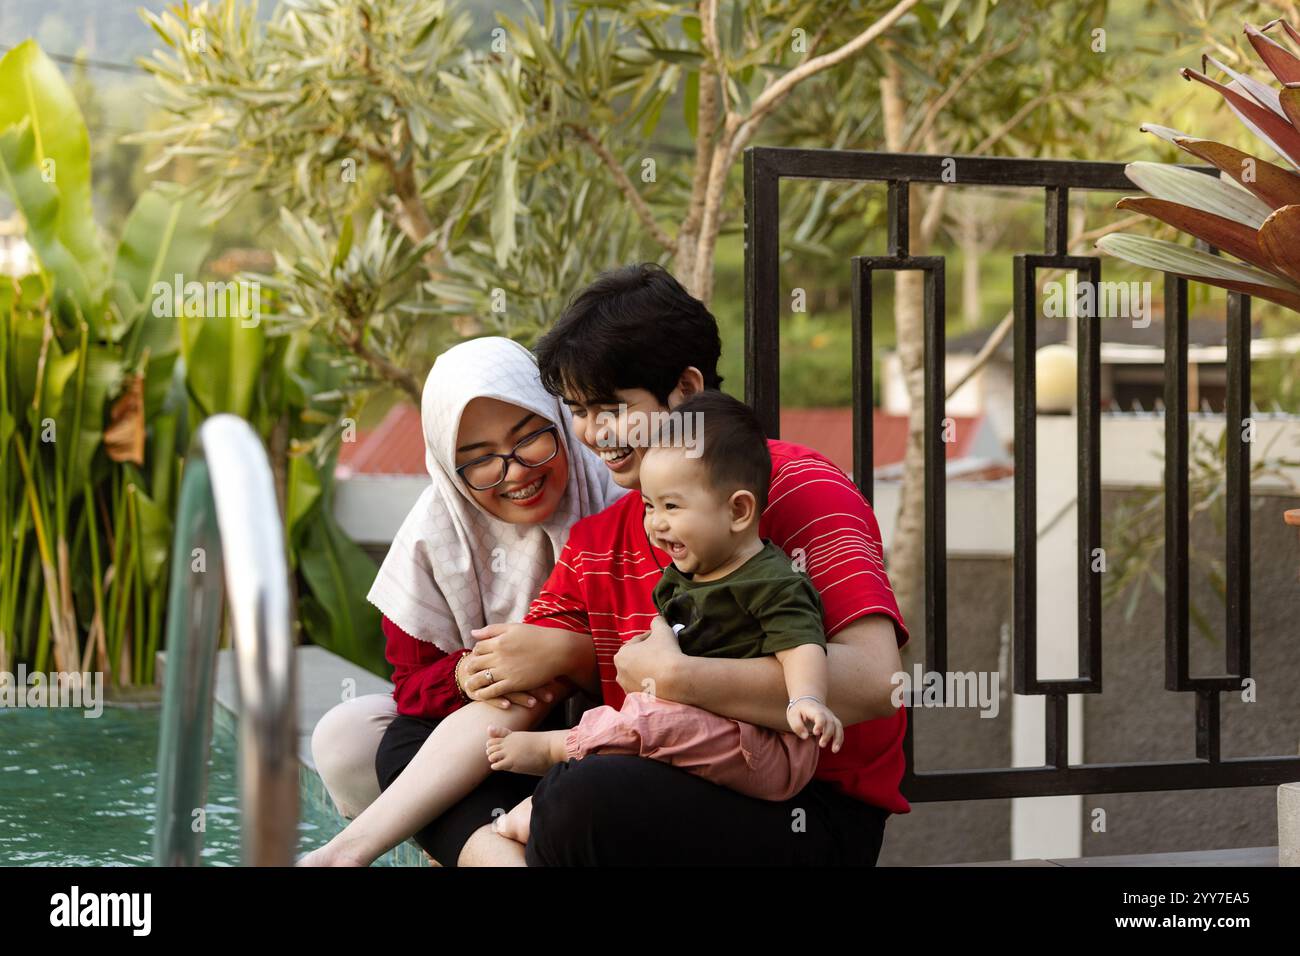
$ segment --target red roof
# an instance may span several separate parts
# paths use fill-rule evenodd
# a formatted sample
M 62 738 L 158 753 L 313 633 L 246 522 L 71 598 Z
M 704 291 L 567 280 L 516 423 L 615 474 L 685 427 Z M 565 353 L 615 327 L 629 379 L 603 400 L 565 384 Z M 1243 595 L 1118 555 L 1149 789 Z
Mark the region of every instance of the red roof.
M 426 475 L 425 449 L 420 417 L 420 410 L 411 403 L 402 402 L 392 407 L 377 428 L 357 432 L 355 441 L 341 444 L 336 472 L 341 478 L 353 474 L 412 475 Z
M 358 432 L 356 442 L 342 444 L 337 469 L 340 477 L 358 474 L 416 475 L 425 473 L 424 448 L 419 409 L 404 402 L 393 407 L 376 429 Z M 852 408 L 786 408 L 781 410 L 781 437 L 785 440 L 812 448 L 825 455 L 845 472 L 851 472 L 853 465 Z M 873 409 L 874 466 L 878 467 L 903 461 L 908 431 L 908 417 Z M 979 417 L 951 416 L 954 420 L 956 440 L 946 444 L 947 458 L 951 460 L 965 457 L 976 433 Z
M 781 439 L 812 448 L 822 453 L 848 474 L 853 470 L 852 408 L 784 408 L 781 412 Z M 904 459 L 909 426 L 908 416 L 885 413 L 879 409 L 873 409 L 873 464 L 875 468 L 900 462 Z M 956 441 L 946 443 L 947 458 L 951 460 L 966 457 L 975 435 L 979 417 L 952 416 Z

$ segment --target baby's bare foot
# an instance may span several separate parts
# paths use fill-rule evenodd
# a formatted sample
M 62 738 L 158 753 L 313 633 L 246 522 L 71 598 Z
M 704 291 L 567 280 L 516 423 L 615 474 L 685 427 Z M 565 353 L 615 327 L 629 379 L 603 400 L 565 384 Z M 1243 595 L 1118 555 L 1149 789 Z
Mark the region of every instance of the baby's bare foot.
M 507 813 L 495 818 L 495 829 L 498 834 L 522 844 L 527 844 L 529 837 L 532 805 L 530 796 Z
M 542 776 L 554 765 L 566 759 L 564 744 L 567 731 L 531 732 L 517 731 L 491 726 L 488 730 L 486 750 L 491 769 Z

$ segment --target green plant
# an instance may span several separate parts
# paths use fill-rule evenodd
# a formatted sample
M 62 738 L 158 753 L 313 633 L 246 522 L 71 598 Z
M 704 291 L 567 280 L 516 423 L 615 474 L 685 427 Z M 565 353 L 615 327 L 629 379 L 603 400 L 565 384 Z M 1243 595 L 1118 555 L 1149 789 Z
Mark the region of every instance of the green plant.
M 1261 298 L 1300 312 L 1300 174 L 1222 143 L 1194 137 L 1157 124 L 1142 127 L 1220 170 L 1218 179 L 1159 163 L 1133 163 L 1127 169 L 1129 177 L 1149 195 L 1125 198 L 1116 205 L 1160 220 L 1235 257 L 1236 261 L 1166 240 L 1120 233 L 1100 238 L 1097 247 L 1128 261 Z M 1244 125 L 1295 168 L 1300 168 L 1300 58 L 1264 33 L 1279 24 L 1294 43 L 1300 43 L 1300 34 L 1287 22 L 1275 20 L 1260 30 L 1247 24 L 1245 32 L 1250 44 L 1282 88 L 1278 90 L 1207 55 L 1205 60 L 1230 78 L 1226 85 L 1190 68 L 1181 74 L 1217 90 Z
M 173 159 L 194 164 L 201 174 L 196 186 L 215 212 L 256 191 L 324 231 L 288 230 L 289 259 L 320 262 L 346 230 L 382 211 L 382 228 L 422 249 L 417 283 L 375 289 L 364 271 L 341 277 L 336 267 L 304 284 L 303 298 L 326 306 L 313 321 L 338 346 L 410 396 L 433 354 L 454 338 L 489 331 L 531 341 L 596 272 L 636 259 L 657 258 L 707 304 L 713 299 L 719 241 L 742 230 L 742 151 L 755 143 L 957 154 L 1050 155 L 1109 140 L 1097 101 L 1129 98 L 1133 57 L 1103 54 L 1107 2 L 911 0 L 703 0 L 672 5 L 655 0 L 542 0 L 498 21 L 487 42 L 469 42 L 460 6 L 444 0 L 294 0 L 260 22 L 248 2 L 224 0 L 147 16 L 165 45 L 149 63 L 168 124 L 141 138 L 162 146 L 157 168 Z M 829 262 L 861 248 L 863 232 L 880 222 L 881 199 L 869 187 L 821 182 L 782 190 L 783 250 Z M 920 619 L 922 502 L 920 493 L 904 495 L 890 560 L 893 581 L 908 620 Z M 902 272 L 894 302 L 906 380 L 918 388 L 923 323 L 918 276 Z M 924 220 L 921 190 L 913 201 L 912 253 L 923 254 L 948 189 L 941 189 Z M 832 365 L 816 347 L 804 352 L 805 383 Z M 908 487 L 919 486 L 919 456 L 908 454 Z M 820 402 L 844 397 L 842 392 L 807 389 Z M 393 312 L 409 323 L 394 335 Z
M 1201 72 L 1183 68 L 1182 76 L 1218 90 L 1237 119 L 1295 169 L 1290 169 L 1216 141 L 1195 137 L 1164 126 L 1148 124 L 1141 127 L 1219 170 L 1218 177 L 1156 163 L 1133 163 L 1126 168 L 1127 176 L 1148 195 L 1121 199 L 1116 207 L 1137 211 L 1226 253 L 1230 258 L 1170 241 L 1119 232 L 1100 238 L 1097 247 L 1132 263 L 1263 299 L 1300 312 L 1300 173 L 1300 84 L 1300 57 L 1265 34 L 1279 25 L 1293 43 L 1300 43 L 1300 34 L 1288 23 L 1275 19 L 1261 30 L 1247 24 L 1244 31 L 1249 44 L 1281 86 L 1280 90 L 1207 55 L 1204 60 L 1229 78 L 1224 84 Z M 1146 580 L 1163 593 L 1164 579 L 1156 560 L 1162 552 L 1163 488 L 1143 492 L 1113 515 L 1109 523 L 1118 542 L 1115 573 L 1107 575 L 1103 593 L 1110 599 L 1132 584 L 1125 614 L 1131 617 Z M 1190 452 L 1189 490 L 1193 516 L 1207 511 L 1219 533 L 1223 531 L 1226 484 L 1225 454 L 1230 428 L 1225 428 L 1216 443 L 1198 432 Z M 1223 556 L 1192 549 L 1188 556 L 1221 600 L 1226 596 Z M 1268 475 L 1285 478 L 1282 468 L 1300 464 L 1285 458 L 1269 459 L 1267 447 L 1251 468 L 1251 480 Z M 1294 361 L 1270 366 L 1266 372 L 1286 389 L 1295 372 Z M 1206 638 L 1214 636 L 1204 612 L 1193 604 L 1189 610 L 1193 624 Z M 1227 59 L 1235 52 L 1221 43 L 1218 51 Z
M 222 0 L 145 16 L 165 44 L 148 63 L 167 124 L 135 139 L 160 146 L 154 169 L 176 160 L 194 164 L 201 175 L 195 184 L 212 216 L 259 192 L 334 238 L 380 209 L 383 227 L 421 250 L 422 281 L 355 301 L 383 301 L 409 316 L 440 316 L 456 335 L 491 330 L 526 340 L 548 325 L 566 300 L 598 270 L 637 258 L 658 257 L 707 303 L 713 294 L 716 242 L 741 228 L 739 158 L 761 136 L 785 144 L 880 149 L 880 76 L 892 62 L 901 74 L 908 151 L 1037 154 L 1074 143 L 1070 133 L 1091 128 L 1086 102 L 1107 91 L 1092 79 L 1117 73 L 1095 52 L 1058 62 L 1061 41 L 1086 49 L 1106 4 L 1092 0 L 1066 12 L 1043 0 L 1031 3 L 1042 34 L 1026 33 L 1006 5 L 908 0 L 709 0 L 675 5 L 649 0 L 525 4 L 517 18 L 501 14 L 488 42 L 466 43 L 468 22 L 458 5 L 442 0 L 305 0 L 280 5 L 262 22 L 248 2 Z M 856 248 L 873 196 L 859 187 L 840 197 L 823 184 L 783 197 L 782 218 L 793 225 L 787 248 L 829 257 L 831 231 L 845 227 L 837 246 Z M 345 332 L 334 341 L 408 394 L 424 368 L 377 315 L 373 336 L 331 321 L 321 327 Z M 318 238 L 289 227 L 289 258 L 319 259 Z M 444 344 L 448 336 L 425 329 L 426 343 Z
M 366 365 L 350 351 L 341 355 L 319 328 L 319 295 L 337 295 L 340 302 L 398 282 L 411 257 L 391 245 L 376 247 L 373 228 L 355 249 L 331 250 L 314 287 L 269 279 L 264 304 L 257 276 L 208 286 L 195 298 L 189 290 L 209 247 L 211 230 L 195 201 L 164 185 L 143 194 L 127 218 L 110 264 L 91 217 L 89 152 L 84 123 L 56 67 L 29 41 L 0 62 L 0 95 L 7 107 L 0 133 L 0 186 L 21 212 L 40 267 L 30 276 L 0 279 L 0 501 L 0 666 L 17 657 L 61 670 L 85 670 L 92 661 L 118 684 L 150 684 L 163 627 L 175 491 L 190 432 L 209 415 L 229 412 L 250 420 L 269 444 L 286 513 L 291 562 L 307 585 L 298 600 L 302 621 L 312 639 L 386 676 L 376 612 L 354 586 L 374 573 L 373 563 L 340 530 L 329 512 L 339 435 L 359 406 Z M 281 261 L 285 274 L 294 275 L 304 262 Z
M 0 584 L 0 663 L 23 657 L 42 670 L 50 661 L 60 671 L 87 670 L 92 661 L 118 684 L 150 682 L 161 631 L 172 496 L 182 423 L 171 383 L 179 343 L 174 323 L 158 321 L 151 308 L 158 277 L 195 273 L 207 247 L 207 233 L 193 205 L 163 187 L 144 194 L 132 210 L 110 260 L 92 215 L 88 135 L 79 110 L 59 71 L 31 40 L 11 50 L 0 63 L 0 187 L 19 211 L 40 267 L 32 275 L 0 278 Z

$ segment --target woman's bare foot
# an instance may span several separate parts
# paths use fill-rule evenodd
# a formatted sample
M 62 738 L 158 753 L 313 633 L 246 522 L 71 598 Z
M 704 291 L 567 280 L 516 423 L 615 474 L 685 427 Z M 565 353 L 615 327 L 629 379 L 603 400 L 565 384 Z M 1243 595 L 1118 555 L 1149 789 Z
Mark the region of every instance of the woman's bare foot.
M 529 838 L 532 807 L 531 797 L 528 797 L 507 813 L 495 818 L 494 825 L 495 831 L 502 836 L 522 844 L 527 844 Z
M 512 731 L 494 726 L 489 726 L 486 750 L 491 769 L 542 776 L 554 765 L 566 759 L 565 746 L 566 730 L 539 732 Z
M 352 866 L 361 867 L 368 866 L 371 861 L 358 858 L 339 845 L 339 840 L 335 838 L 323 846 L 306 854 L 295 865 L 301 867 L 327 867 L 336 866 L 343 867 Z

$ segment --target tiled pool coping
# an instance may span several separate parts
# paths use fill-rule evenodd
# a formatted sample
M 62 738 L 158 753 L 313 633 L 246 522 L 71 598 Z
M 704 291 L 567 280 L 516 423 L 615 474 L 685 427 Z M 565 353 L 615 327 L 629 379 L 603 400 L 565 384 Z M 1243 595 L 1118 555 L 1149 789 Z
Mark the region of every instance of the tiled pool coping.
M 300 768 L 300 799 L 336 822 L 340 832 L 348 821 L 338 813 L 316 769 L 310 746 L 312 732 L 317 722 L 328 710 L 341 701 L 345 681 L 353 681 L 351 688 L 355 696 L 378 693 L 392 693 L 392 684 L 319 646 L 301 646 L 294 651 L 298 672 L 298 696 L 296 717 Z M 237 728 L 237 709 L 233 650 L 222 650 L 218 654 L 215 684 L 213 718 L 214 728 L 234 734 Z M 429 860 L 414 841 L 408 840 L 380 858 L 376 865 L 409 866 L 430 866 Z

